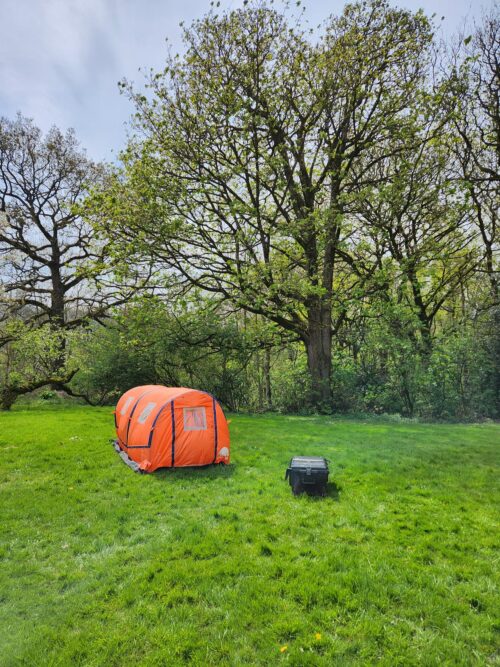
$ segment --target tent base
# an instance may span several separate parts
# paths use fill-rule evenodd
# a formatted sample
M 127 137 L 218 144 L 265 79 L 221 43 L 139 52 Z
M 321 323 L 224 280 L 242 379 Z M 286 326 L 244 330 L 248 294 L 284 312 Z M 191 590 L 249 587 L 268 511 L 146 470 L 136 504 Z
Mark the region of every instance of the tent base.
M 132 460 L 120 447 L 117 440 L 110 439 L 110 442 L 124 463 L 135 472 L 141 474 L 152 474 L 145 470 L 140 468 L 139 464 Z M 186 470 L 192 469 L 207 468 L 213 466 L 224 466 L 229 465 L 223 461 L 218 462 L 220 463 L 211 463 L 187 466 L 183 466 L 180 468 L 168 466 L 160 467 L 159 470 L 165 470 L 188 469 Z
M 120 447 L 117 440 L 111 440 L 112 444 L 115 450 L 119 455 L 123 462 L 135 472 L 143 474 L 146 472 L 140 468 L 138 464 L 129 457 Z

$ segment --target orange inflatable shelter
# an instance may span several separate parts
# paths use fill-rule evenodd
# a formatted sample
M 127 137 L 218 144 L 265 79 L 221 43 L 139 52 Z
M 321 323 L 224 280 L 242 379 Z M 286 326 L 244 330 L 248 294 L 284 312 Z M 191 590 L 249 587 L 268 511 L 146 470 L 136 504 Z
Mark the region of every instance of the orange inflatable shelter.
M 133 469 L 145 472 L 151 472 L 161 467 L 172 467 L 201 466 L 217 463 L 229 464 L 229 430 L 223 411 L 215 398 L 206 392 L 182 387 L 176 388 L 157 385 L 146 385 L 130 389 L 119 399 L 115 412 L 115 424 L 117 437 L 115 447 L 122 457 Z

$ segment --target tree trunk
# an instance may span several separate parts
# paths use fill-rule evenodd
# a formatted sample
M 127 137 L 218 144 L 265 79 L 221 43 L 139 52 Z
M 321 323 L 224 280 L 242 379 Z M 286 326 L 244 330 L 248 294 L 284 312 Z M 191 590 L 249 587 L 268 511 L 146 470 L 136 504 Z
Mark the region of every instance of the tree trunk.
M 408 277 L 410 281 L 415 306 L 417 310 L 417 316 L 419 320 L 420 326 L 421 345 L 420 346 L 424 364 L 428 364 L 432 353 L 433 344 L 431 331 L 432 327 L 432 318 L 428 316 L 427 308 L 424 302 L 420 285 L 414 267 L 408 268 Z
M 311 378 L 311 406 L 321 412 L 329 412 L 331 408 L 332 335 L 331 318 L 331 305 L 323 301 L 309 309 L 308 318 L 308 333 L 305 341 L 309 370 Z
M 53 258 L 51 269 L 52 286 L 51 293 L 51 303 L 50 320 L 52 328 L 55 332 L 64 331 L 65 325 L 65 296 L 64 289 L 61 277 L 60 264 L 60 251 L 57 242 L 57 233 L 54 229 L 54 237 L 52 254 Z M 66 344 L 66 338 L 64 334 L 58 341 L 58 353 L 52 364 L 51 372 L 55 377 L 64 373 L 67 359 Z M 51 383 L 51 389 L 56 390 L 58 388 L 56 383 Z
M 330 413 L 332 408 L 331 392 L 332 358 L 332 314 L 333 282 L 336 252 L 340 237 L 341 228 L 342 210 L 339 204 L 339 197 L 341 189 L 341 179 L 331 176 L 330 187 L 330 206 L 327 216 L 325 228 L 326 241 L 322 260 L 318 262 L 318 248 L 317 239 L 307 245 L 308 273 L 312 284 L 320 286 L 324 295 L 312 297 L 308 304 L 307 312 L 308 318 L 307 335 L 305 339 L 311 383 L 311 401 L 312 407 L 320 412 Z M 335 162 L 336 173 L 340 173 L 341 164 L 337 158 Z M 314 201 L 310 200 L 309 205 L 310 212 L 314 212 Z M 316 276 L 320 279 L 316 283 Z
M 45 386 L 54 386 L 57 390 L 72 391 L 65 388 L 64 385 L 69 383 L 79 369 L 73 369 L 60 378 L 50 377 L 42 380 L 34 381 L 30 383 L 18 386 L 6 384 L 0 391 L 0 410 L 9 410 L 15 402 L 19 396 L 30 393 Z
M 1 390 L 0 395 L 0 410 L 5 411 L 10 410 L 12 406 L 15 402 L 17 398 L 17 392 L 10 387 L 6 386 Z
M 500 304 L 496 303 L 493 318 L 493 324 L 494 322 L 493 333 L 494 338 L 493 341 L 493 384 L 495 400 L 495 405 L 497 406 L 496 417 L 500 417 Z
M 495 401 L 495 405 L 498 406 L 496 416 L 500 417 L 500 312 L 499 283 L 497 277 L 497 273 L 494 268 L 492 247 L 490 243 L 487 250 L 487 270 L 489 275 L 493 305 L 493 359 L 493 382 Z
M 264 352 L 264 361 L 263 365 L 264 381 L 264 397 L 265 405 L 267 410 L 272 410 L 272 398 L 271 377 L 270 373 L 271 361 L 271 353 L 269 348 L 266 348 Z

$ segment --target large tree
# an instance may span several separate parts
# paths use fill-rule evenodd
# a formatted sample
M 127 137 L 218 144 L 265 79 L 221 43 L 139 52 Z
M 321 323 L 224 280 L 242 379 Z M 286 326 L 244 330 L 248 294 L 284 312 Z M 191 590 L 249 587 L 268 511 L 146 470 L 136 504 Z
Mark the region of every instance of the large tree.
M 372 171 L 373 184 L 363 190 L 357 204 L 364 235 L 370 244 L 378 266 L 377 279 L 382 297 L 409 306 L 415 317 L 416 326 L 411 335 L 417 344 L 415 352 L 420 351 L 427 360 L 432 350 L 434 324 L 444 304 L 466 284 L 468 276 L 476 270 L 480 260 L 475 231 L 470 225 L 469 208 L 452 174 L 445 123 L 449 117 L 444 104 L 440 103 L 433 122 L 422 123 L 420 118 L 411 132 L 413 140 L 376 164 Z M 387 271 L 388 261 L 393 266 Z
M 494 382 L 496 398 L 500 402 L 500 293 L 499 268 L 500 154 L 500 12 L 498 7 L 492 7 L 475 26 L 471 34 L 461 40 L 460 46 L 454 57 L 459 104 L 453 119 L 456 137 L 451 146 L 455 159 L 456 175 L 467 191 L 471 206 L 471 223 L 477 231 L 477 236 L 483 250 L 483 259 L 481 268 L 489 283 L 490 298 L 482 300 L 478 307 L 489 310 L 492 330 L 491 341 Z
M 130 298 L 138 284 L 133 278 L 125 285 L 117 282 L 106 244 L 97 241 L 91 226 L 81 217 L 78 207 L 90 188 L 102 183 L 105 176 L 105 168 L 91 161 L 80 148 L 73 132 L 63 133 L 54 127 L 44 136 L 31 120 L 19 115 L 14 121 L 0 117 L 0 275 L 2 287 L 0 291 L 0 345 L 7 345 L 15 340 L 18 327 L 11 324 L 17 320 L 22 324 L 22 330 L 44 327 L 46 332 L 53 331 L 59 347 L 59 355 L 51 354 L 52 368 L 47 370 L 47 381 L 68 380 L 74 372 L 65 369 L 66 355 L 65 349 L 66 337 L 58 332 L 74 329 L 89 320 L 100 320 L 107 315 L 111 307 L 123 303 Z M 38 373 L 36 380 L 16 380 L 17 385 L 6 388 L 10 400 L 21 386 L 24 392 L 32 385 L 43 383 L 43 373 Z
M 500 199 L 500 11 L 492 8 L 491 12 L 484 15 L 482 22 L 474 27 L 473 34 L 462 40 L 461 47 L 455 57 L 459 104 L 453 119 L 457 138 L 451 145 L 454 151 L 458 178 L 465 184 L 472 206 L 472 219 L 479 232 L 479 238 L 484 249 L 484 269 L 489 279 L 493 303 L 498 304 L 499 292 L 498 263 L 497 259 Z
M 305 344 L 312 381 L 312 402 L 319 407 L 330 402 L 332 336 L 338 323 L 332 320 L 337 276 L 348 265 L 361 280 L 361 273 L 350 248 L 349 197 L 376 161 L 385 156 L 372 150 L 396 133 L 403 136 L 410 106 L 415 103 L 426 72 L 432 34 L 425 15 L 392 8 L 383 0 L 346 5 L 341 16 L 331 18 L 317 40 L 288 21 L 285 15 L 261 3 L 219 15 L 211 13 L 184 31 L 185 55 L 169 59 L 165 70 L 150 77 L 150 97 L 128 89 L 137 106 L 137 137 L 125 155 L 127 190 L 117 186 L 107 202 L 111 207 L 105 226 L 108 232 L 144 245 L 188 283 L 219 294 L 241 308 L 263 315 L 298 336 Z
M 130 296 L 129 285 L 125 290 L 116 282 L 109 263 L 106 245 L 97 242 L 91 226 L 83 220 L 77 207 L 90 188 L 102 183 L 105 174 L 104 168 L 90 160 L 80 148 L 72 130 L 65 134 L 53 127 L 45 137 L 30 119 L 18 116 L 16 120 L 0 119 L 0 211 L 4 213 L 0 228 L 0 273 L 3 285 L 0 306 L 4 315 L 22 315 L 22 320 L 47 321 L 65 328 L 74 328 L 88 318 L 93 319 L 105 316 L 111 306 L 124 301 Z

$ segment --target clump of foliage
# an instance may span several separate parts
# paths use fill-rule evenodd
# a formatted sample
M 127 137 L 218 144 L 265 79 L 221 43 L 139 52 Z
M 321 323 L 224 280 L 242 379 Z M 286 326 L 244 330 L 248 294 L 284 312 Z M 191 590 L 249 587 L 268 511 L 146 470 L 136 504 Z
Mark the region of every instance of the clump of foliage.
M 71 380 L 77 370 L 73 360 L 61 367 L 60 358 L 62 344 L 67 342 L 67 336 L 61 330 L 55 329 L 48 324 L 33 328 L 28 326 L 23 322 L 18 320 L 9 322 L 5 329 L 5 334 L 9 336 L 9 342 L 0 348 L 0 407 L 8 409 L 12 406 L 18 397 L 29 393 L 50 383 L 59 386 Z
M 90 327 L 81 339 L 78 354 L 80 371 L 71 384 L 73 390 L 93 402 L 105 402 L 114 401 L 131 386 L 143 384 L 163 384 L 169 386 L 187 386 L 203 389 L 215 395 L 226 406 L 234 410 L 243 408 L 252 401 L 249 383 L 249 365 L 258 350 L 269 345 L 273 334 L 267 327 L 232 316 L 212 303 L 193 298 L 188 301 L 184 299 L 169 308 L 160 299 L 152 298 L 141 299 L 129 305 L 106 327 Z

